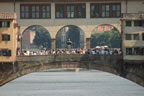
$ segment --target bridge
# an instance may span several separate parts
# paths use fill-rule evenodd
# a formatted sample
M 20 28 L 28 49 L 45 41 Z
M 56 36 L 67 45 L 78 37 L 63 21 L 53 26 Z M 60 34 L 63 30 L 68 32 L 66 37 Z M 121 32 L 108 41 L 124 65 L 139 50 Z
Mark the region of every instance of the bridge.
M 6 84 L 8 82 L 19 77 L 30 73 L 44 70 L 48 69 L 59 68 L 72 68 L 76 69 L 81 68 L 90 69 L 94 69 L 112 73 L 119 76 L 126 78 L 139 84 L 143 86 L 144 86 L 144 69 L 143 71 L 144 65 L 141 63 L 139 64 L 124 62 L 122 56 L 120 55 L 90 55 L 86 54 L 84 55 L 55 55 L 37 56 L 17 56 L 16 61 L 16 62 L 12 64 L 10 63 L 0 63 L 0 85 Z
M 143 0 L 136 1 L 132 0 L 127 0 L 130 2 L 128 3 L 123 0 L 117 0 L 105 1 L 105 3 L 102 1 L 97 2 L 97 0 L 89 0 L 89 2 L 86 0 L 63 0 L 62 3 L 57 0 L 14 0 L 15 2 L 8 0 L 0 0 L 2 1 L 6 1 L 9 3 L 2 2 L 0 3 L 1 13 L 6 12 L 11 13 L 15 13 L 17 16 L 17 23 L 11 24 L 12 25 L 17 25 L 17 27 L 20 27 L 18 33 L 10 36 L 17 37 L 22 36 L 24 32 L 32 26 L 36 25 L 37 26 L 41 26 L 48 31 L 50 35 L 51 43 L 51 49 L 56 49 L 56 42 L 57 34 L 59 34 L 60 30 L 66 27 L 74 26 L 82 30 L 81 34 L 82 34 L 81 38 L 83 42 L 84 48 L 90 48 L 90 39 L 92 34 L 92 30 L 94 30 L 97 26 L 101 25 L 106 24 L 110 25 L 114 27 L 120 32 L 122 32 L 121 27 L 121 21 L 120 21 L 122 13 L 136 13 L 143 10 Z M 23 75 L 38 71 L 55 68 L 79 68 L 94 69 L 112 73 L 119 76 L 126 78 L 135 82 L 143 86 L 144 86 L 144 62 L 140 63 L 130 62 L 125 61 L 121 55 L 85 55 L 58 55 L 36 56 L 17 56 L 16 61 L 12 63 L 8 63 L 10 58 L 15 59 L 16 54 L 12 54 L 12 56 L 2 56 L 1 60 L 7 61 L 0 63 L 0 85 L 6 84 L 6 83 Z M 64 10 L 63 18 L 61 18 L 55 13 L 59 13 L 58 8 L 61 4 L 68 8 L 71 3 L 73 1 L 72 7 L 74 6 L 78 7 L 84 6 L 85 14 L 79 17 L 74 17 L 73 14 L 74 11 L 70 12 L 72 17 L 64 17 L 69 15 L 69 11 Z M 109 16 L 106 15 L 106 10 L 99 10 L 100 17 L 97 17 L 97 15 L 92 15 L 93 5 L 96 8 L 97 5 L 106 7 L 106 5 L 109 6 Z M 35 17 L 37 11 L 33 11 L 34 17 L 32 15 L 32 6 L 36 8 L 37 6 L 39 9 L 39 15 L 41 15 L 39 18 Z M 16 44 L 14 43 L 15 48 L 11 48 L 9 43 L 4 43 L 4 40 L 3 44 L 8 44 L 3 46 L 5 46 L 9 45 L 7 48 L 13 52 L 11 53 L 16 53 Z M 135 53 L 130 60 L 139 59 L 139 57 Z M 16 41 L 16 37 L 14 41 L 7 41 L 10 42 L 16 42 L 20 47 L 21 43 Z M 49 13 L 48 17 L 43 17 L 42 13 Z M 44 11 L 46 5 L 48 9 L 51 9 L 51 11 Z M 112 6 L 118 6 L 116 10 L 112 10 Z M 138 27 L 136 30 L 140 29 L 140 34 L 143 28 Z M 132 41 L 127 42 L 126 44 L 136 43 Z M 130 51 L 136 47 L 132 48 L 131 44 L 127 49 L 131 48 Z M 113 16 L 112 12 L 120 14 Z M 2 28 L 2 32 L 7 32 L 7 30 Z M 141 44 L 138 39 L 140 46 L 143 42 L 141 39 Z M 136 7 L 133 11 L 133 4 Z M 131 29 L 128 26 L 126 31 Z M 104 17 L 101 13 L 105 13 Z M 140 56 L 143 61 L 143 58 L 140 54 Z M 46 3 L 44 1 L 50 1 Z M 78 11 L 75 11 L 77 15 Z M 9 27 L 13 29 L 13 26 Z M 101 7 L 97 9 L 102 9 Z M 2 47 L 2 49 L 6 49 L 4 48 Z M 135 3 L 140 2 L 137 4 Z M 45 7 L 42 9 L 40 8 Z M 37 3 L 34 2 L 37 1 Z M 132 54 L 127 54 L 130 55 Z

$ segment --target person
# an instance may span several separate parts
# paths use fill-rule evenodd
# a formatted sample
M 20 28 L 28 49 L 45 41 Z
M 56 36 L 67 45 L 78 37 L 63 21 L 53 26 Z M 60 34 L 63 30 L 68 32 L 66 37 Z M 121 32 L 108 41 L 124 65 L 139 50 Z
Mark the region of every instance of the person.
M 80 50 L 80 54 L 83 54 L 83 50 L 81 48 Z
M 26 53 L 29 57 L 30 54 L 30 51 L 28 50 L 27 49 Z

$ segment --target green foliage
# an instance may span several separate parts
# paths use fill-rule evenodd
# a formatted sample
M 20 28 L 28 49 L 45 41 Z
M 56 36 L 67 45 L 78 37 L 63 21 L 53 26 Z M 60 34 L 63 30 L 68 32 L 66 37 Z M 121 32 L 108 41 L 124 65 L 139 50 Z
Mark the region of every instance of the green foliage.
M 73 47 L 75 48 L 79 48 L 80 46 L 80 33 L 79 29 L 74 27 L 70 27 L 68 34 L 68 38 L 67 36 L 68 40 L 70 37 L 70 39 L 73 43 Z
M 48 32 L 40 32 L 36 31 L 36 34 L 34 40 L 33 39 L 34 44 L 38 46 L 39 47 L 43 46 L 41 47 L 49 49 L 51 48 L 51 43 L 50 34 L 49 36 Z
M 120 33 L 119 32 L 115 30 L 110 30 L 112 31 L 106 31 L 103 33 L 94 33 L 91 37 L 91 48 L 94 48 L 96 46 L 102 46 L 106 45 L 111 48 L 120 48 Z
M 70 25 L 69 27 L 68 25 L 69 29 L 69 30 L 65 32 L 65 36 L 64 41 L 62 37 L 63 37 L 62 34 L 63 30 L 60 30 L 57 35 L 56 38 L 56 48 L 67 48 L 67 41 L 69 38 L 72 42 L 72 47 L 75 48 L 80 48 L 80 31 L 81 31 L 78 27 Z M 64 44 L 64 46 L 61 45 Z
M 61 48 L 62 41 L 61 38 L 61 34 L 59 34 L 58 36 L 57 34 L 56 41 L 56 48 Z

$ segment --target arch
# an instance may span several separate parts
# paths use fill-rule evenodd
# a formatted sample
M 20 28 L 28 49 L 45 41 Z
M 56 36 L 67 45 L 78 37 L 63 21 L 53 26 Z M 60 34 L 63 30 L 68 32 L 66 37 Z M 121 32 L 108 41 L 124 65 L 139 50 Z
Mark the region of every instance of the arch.
M 22 33 L 21 46 L 22 49 L 29 49 L 33 48 L 42 49 L 42 48 L 46 49 L 50 49 L 51 47 L 51 37 L 49 31 L 44 27 L 40 25 L 31 25 L 29 26 L 25 29 L 24 30 Z M 26 42 L 27 43 L 25 46 L 23 42 Z M 25 47 L 28 45 L 28 48 Z M 23 38 L 26 37 L 28 38 Z
M 91 29 L 91 34 L 92 36 L 92 32 L 96 27 L 104 25 L 113 26 L 115 30 L 116 30 L 120 33 L 122 32 L 120 30 L 116 25 L 112 24 L 98 24 L 100 25 L 96 25 L 93 29 L 92 31 Z
M 109 24 L 100 24 L 99 26 L 98 24 L 95 28 L 95 29 L 92 30 L 91 35 L 91 48 L 95 47 L 96 46 L 105 46 L 105 45 L 111 48 L 120 48 L 121 46 L 121 34 L 118 28 L 113 25 Z M 110 32 L 112 33 L 107 33 Z
M 83 30 L 79 27 L 75 25 L 66 25 L 62 27 L 61 27 L 57 33 L 56 36 L 56 48 L 67 48 L 67 44 L 66 43 L 69 38 L 72 42 L 72 48 L 84 48 L 85 46 L 85 34 Z
M 38 56 L 18 56 L 15 63 L 14 62 L 12 67 L 11 65 L 12 65 L 11 63 L 7 64 L 0 63 L 0 66 L 4 66 L 1 68 L 3 68 L 2 73 L 6 73 L 4 74 L 2 74 L 2 79 L 0 79 L 4 81 L 0 81 L 0 86 L 16 78 L 33 72 L 40 71 L 48 69 L 57 68 L 61 68 L 65 67 L 61 65 L 65 64 L 64 65 L 76 64 L 78 65 L 77 68 L 81 68 L 92 69 L 100 70 L 106 72 L 112 73 L 116 75 L 121 76 L 128 79 L 133 81 L 143 86 L 144 86 L 144 81 L 143 77 L 144 75 L 140 72 L 143 72 L 144 65 L 142 63 L 141 66 L 140 66 L 136 64 L 134 66 L 130 66 L 129 64 L 124 63 L 121 55 L 90 55 L 86 54 L 87 55 L 56 55 Z M 6 77 L 8 76 L 9 78 Z M 37 58 L 39 59 L 36 59 Z

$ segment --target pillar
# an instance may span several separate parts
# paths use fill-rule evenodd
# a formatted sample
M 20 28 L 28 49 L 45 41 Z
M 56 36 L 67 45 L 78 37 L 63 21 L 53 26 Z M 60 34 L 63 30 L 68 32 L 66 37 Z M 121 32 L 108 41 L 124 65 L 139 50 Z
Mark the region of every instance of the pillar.
M 51 19 L 54 20 L 55 18 L 55 3 L 51 3 Z
M 90 19 L 90 3 L 88 1 L 86 4 L 86 18 L 89 19 Z
M 86 38 L 86 49 L 90 49 L 90 38 Z
M 55 51 L 56 47 L 56 40 L 57 39 L 53 38 L 51 40 L 51 49 L 54 49 Z
M 124 20 L 121 19 L 121 28 L 120 41 L 120 46 L 122 53 L 122 54 L 124 58 L 125 50 L 124 45 L 123 44 L 125 35 L 124 37 Z

